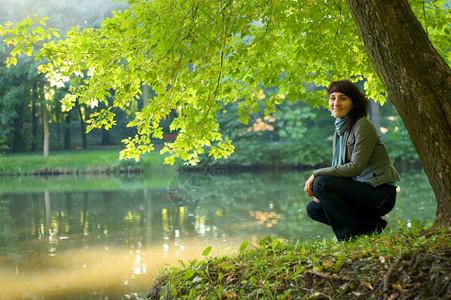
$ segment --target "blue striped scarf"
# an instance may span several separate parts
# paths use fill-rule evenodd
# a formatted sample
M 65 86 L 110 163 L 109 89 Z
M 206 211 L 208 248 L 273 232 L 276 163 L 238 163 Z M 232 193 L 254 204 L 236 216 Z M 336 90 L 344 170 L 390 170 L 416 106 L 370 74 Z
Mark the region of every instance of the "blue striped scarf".
M 337 118 L 335 122 L 336 131 L 338 135 L 337 142 L 334 155 L 332 162 L 332 166 L 342 165 L 346 162 L 343 156 L 343 136 L 349 116 L 350 115 L 346 115 L 345 117 L 341 119 Z

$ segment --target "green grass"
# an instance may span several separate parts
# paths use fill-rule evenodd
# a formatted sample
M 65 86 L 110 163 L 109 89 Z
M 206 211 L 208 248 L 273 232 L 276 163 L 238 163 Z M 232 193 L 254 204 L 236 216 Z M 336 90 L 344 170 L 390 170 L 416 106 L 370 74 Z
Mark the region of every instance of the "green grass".
M 434 298 L 451 296 L 451 288 L 446 284 L 451 266 L 449 258 L 451 242 L 451 228 L 443 228 L 438 230 L 410 229 L 401 229 L 397 232 L 386 232 L 380 235 L 369 237 L 364 236 L 350 242 L 342 243 L 331 240 L 299 242 L 295 244 L 286 244 L 276 238 L 268 237 L 260 241 L 256 248 L 252 249 L 246 241 L 240 248 L 240 253 L 234 257 L 208 257 L 211 247 L 204 251 L 205 260 L 195 260 L 186 265 L 181 261 L 182 267 L 163 270 L 150 289 L 150 299 L 240 299 L 365 299 Z M 441 287 L 436 289 L 431 286 Z
M 59 151 L 51 152 L 48 157 L 43 157 L 42 154 L 18 154 L 0 155 L 0 174 L 12 174 L 16 175 L 27 174 L 43 170 L 77 170 L 80 172 L 90 172 L 99 169 L 112 169 L 120 167 L 144 167 L 152 165 L 161 165 L 163 162 L 163 157 L 158 153 L 145 154 L 139 162 L 132 160 L 119 160 L 119 149 L 109 149 L 107 150 L 88 150 L 66 151 Z

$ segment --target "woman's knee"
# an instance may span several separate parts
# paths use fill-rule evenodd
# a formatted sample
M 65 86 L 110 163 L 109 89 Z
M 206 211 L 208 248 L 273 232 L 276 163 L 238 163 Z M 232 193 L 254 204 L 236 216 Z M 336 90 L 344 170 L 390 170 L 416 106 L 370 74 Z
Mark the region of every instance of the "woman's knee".
M 319 222 L 323 223 L 327 225 L 330 225 L 326 214 L 322 205 L 317 203 L 313 201 L 312 201 L 307 204 L 306 211 L 307 209 L 307 215 L 312 219 Z
M 313 185 L 313 191 L 315 194 L 315 191 L 324 190 L 325 187 L 329 184 L 331 176 L 319 175 L 321 176 L 315 177 L 315 179 Z
M 319 215 L 324 213 L 323 209 L 321 205 L 313 201 L 312 201 L 308 203 L 306 207 L 307 214 L 310 218 L 315 219 L 315 216 Z

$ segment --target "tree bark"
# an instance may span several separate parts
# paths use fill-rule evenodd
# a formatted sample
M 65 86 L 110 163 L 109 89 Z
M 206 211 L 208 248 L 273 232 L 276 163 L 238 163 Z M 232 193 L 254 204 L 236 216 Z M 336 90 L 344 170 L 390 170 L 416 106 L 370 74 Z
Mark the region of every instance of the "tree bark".
M 407 0 L 346 0 L 365 46 L 368 55 L 389 96 L 390 100 L 396 108 L 404 122 L 411 139 L 422 162 L 425 172 L 434 191 L 438 206 L 434 226 L 451 226 L 451 220 L 451 104 L 451 70 L 432 45 L 425 31 L 413 13 Z
M 370 117 L 370 118 L 374 125 L 376 129 L 379 134 L 381 133 L 380 126 L 380 120 L 379 107 L 377 103 L 376 103 L 374 99 L 369 99 Z
M 25 140 L 26 138 L 24 134 L 24 127 L 26 111 L 26 104 L 27 103 L 23 102 L 18 104 L 15 108 L 17 115 L 14 120 L 13 136 L 13 140 L 11 150 L 13 152 L 18 152 L 25 151 L 26 149 L 26 144 Z
M 64 125 L 64 149 L 66 150 L 70 150 L 71 146 L 71 121 L 70 112 L 67 112 L 66 115 Z
M 87 150 L 88 146 L 86 132 L 86 126 L 85 122 L 81 108 L 81 107 L 78 103 L 77 108 L 79 115 L 81 128 L 82 142 L 82 146 L 84 150 Z
M 110 135 L 108 130 L 102 129 L 102 132 L 101 145 L 106 146 L 106 145 L 110 145 L 112 144 L 110 139 Z
M 38 112 L 37 105 L 37 100 L 35 96 L 33 95 L 31 100 L 32 112 L 32 134 L 31 147 L 31 151 L 37 151 L 38 131 L 38 115 L 37 117 Z
M 46 104 L 44 103 L 42 106 L 42 113 L 43 133 L 43 155 L 44 157 L 48 157 L 49 153 L 49 136 L 48 117 L 48 112 Z

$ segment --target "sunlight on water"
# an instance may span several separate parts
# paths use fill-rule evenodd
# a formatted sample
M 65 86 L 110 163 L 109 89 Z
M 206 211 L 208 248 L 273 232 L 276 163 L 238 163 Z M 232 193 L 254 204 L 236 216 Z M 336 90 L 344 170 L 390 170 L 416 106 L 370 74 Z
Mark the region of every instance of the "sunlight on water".
M 200 238 L 195 239 L 174 241 L 154 247 L 143 247 L 131 250 L 110 248 L 100 246 L 83 249 L 77 249 L 61 252 L 36 255 L 19 254 L 15 257 L 0 257 L 1 264 L 0 271 L 0 288 L 2 292 L 1 299 L 38 298 L 51 298 L 60 295 L 98 295 L 102 297 L 108 296 L 116 298 L 120 295 L 137 295 L 142 298 L 149 288 L 152 281 L 162 268 L 169 266 L 181 266 L 179 260 L 186 262 L 195 259 L 206 259 L 200 254 L 209 246 L 213 246 L 213 251 L 208 255 L 219 256 L 231 254 L 239 248 L 240 241 L 230 241 L 226 243 L 219 241 L 213 244 Z M 26 255 L 26 264 L 20 266 L 15 260 Z M 248 240 L 256 240 L 252 236 Z

